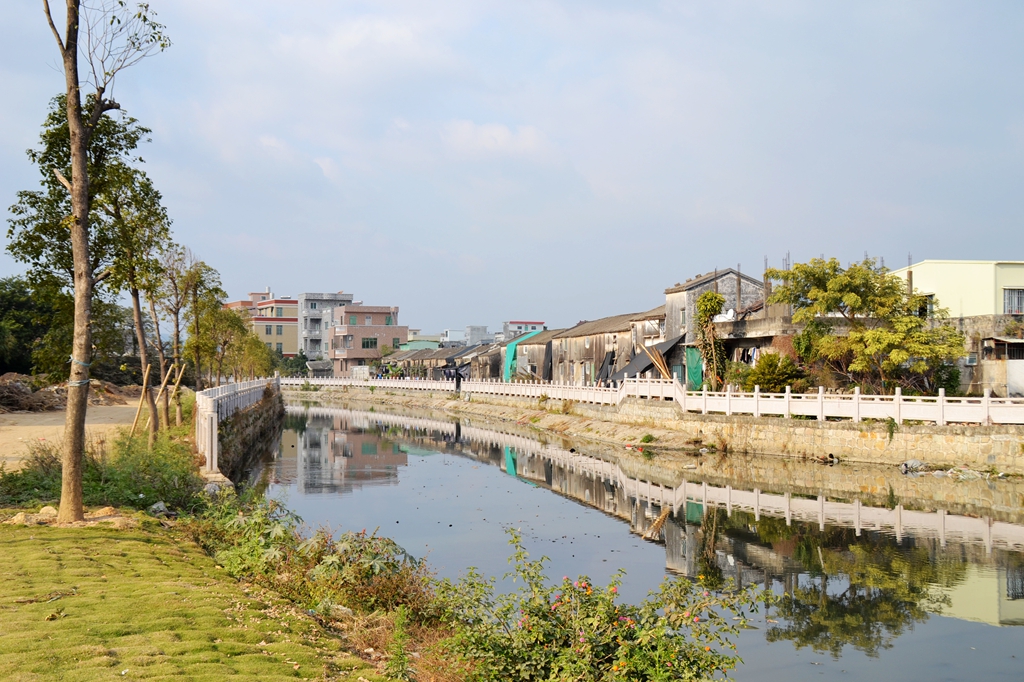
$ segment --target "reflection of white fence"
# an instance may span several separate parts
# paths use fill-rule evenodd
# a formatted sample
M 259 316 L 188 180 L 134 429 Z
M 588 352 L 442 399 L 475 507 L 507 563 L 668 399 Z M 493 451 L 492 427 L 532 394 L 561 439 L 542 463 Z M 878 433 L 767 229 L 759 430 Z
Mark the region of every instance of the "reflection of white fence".
M 622 488 L 627 496 L 640 502 L 680 510 L 688 502 L 725 509 L 730 516 L 734 510 L 753 512 L 756 521 L 763 516 L 784 518 L 789 525 L 793 520 L 818 524 L 820 529 L 830 525 L 853 528 L 859 537 L 864 530 L 890 532 L 901 542 L 904 536 L 938 539 L 943 548 L 947 541 L 983 545 L 989 554 L 994 549 L 1024 551 L 1024 526 L 982 518 L 950 514 L 943 510 L 931 512 L 909 510 L 898 504 L 892 509 L 865 506 L 856 498 L 852 502 L 827 500 L 824 494 L 811 499 L 786 493 L 778 494 L 743 488 L 751 484 L 738 482 L 742 488 L 713 486 L 701 481 L 682 480 L 675 488 L 630 476 L 616 463 L 519 436 L 475 427 L 459 426 L 462 439 L 515 448 L 521 457 L 536 457 L 564 467 L 571 472 L 616 484 Z M 456 424 L 447 421 L 382 413 L 355 412 L 343 409 L 312 407 L 293 411 L 312 416 L 346 418 L 355 426 L 365 428 L 377 424 L 435 431 L 455 436 Z
M 617 405 L 629 397 L 675 401 L 684 412 L 708 414 L 796 417 L 811 417 L 818 420 L 843 419 L 859 422 L 865 419 L 892 420 L 899 424 L 910 419 L 942 425 L 954 423 L 999 424 L 1024 424 L 1024 398 L 993 398 L 987 389 L 983 397 L 947 397 L 942 389 L 937 397 L 904 397 L 897 388 L 896 395 L 863 395 L 856 388 L 853 394 L 826 394 L 821 387 L 815 394 L 794 394 L 787 388 L 786 393 L 731 392 L 686 391 L 677 380 L 632 378 L 624 380 L 616 387 L 587 386 L 552 382 L 507 382 L 484 380 L 465 380 L 461 382 L 461 391 L 473 394 L 536 399 L 570 400 L 581 403 Z M 327 379 L 281 379 L 282 387 L 298 388 L 305 382 L 322 387 L 341 386 L 375 387 L 384 390 L 455 392 L 455 382 L 448 380 L 331 378 Z
M 219 473 L 218 460 L 219 446 L 218 437 L 219 423 L 236 412 L 247 408 L 259 402 L 268 386 L 276 390 L 280 389 L 280 381 L 277 377 L 269 379 L 259 379 L 246 382 L 232 383 L 202 391 L 196 394 L 196 427 L 195 440 L 198 451 L 205 456 L 206 461 L 205 470 L 210 473 Z

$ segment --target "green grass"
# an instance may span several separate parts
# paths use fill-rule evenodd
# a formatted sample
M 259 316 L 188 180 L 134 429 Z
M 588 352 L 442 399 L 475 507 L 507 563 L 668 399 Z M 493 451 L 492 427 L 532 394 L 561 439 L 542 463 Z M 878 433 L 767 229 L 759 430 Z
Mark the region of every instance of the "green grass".
M 339 643 L 291 603 L 274 594 L 238 582 L 226 575 L 198 546 L 168 530 L 147 528 L 129 530 L 4 526 L 0 532 L 0 680 L 188 679 L 193 680 L 253 679 L 266 680 L 304 679 L 381 680 L 367 664 L 343 651 Z

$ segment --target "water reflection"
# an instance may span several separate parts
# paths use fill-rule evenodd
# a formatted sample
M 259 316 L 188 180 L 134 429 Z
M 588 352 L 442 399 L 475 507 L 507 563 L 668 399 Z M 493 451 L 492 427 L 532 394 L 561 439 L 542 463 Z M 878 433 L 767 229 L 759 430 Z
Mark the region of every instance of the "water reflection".
M 730 579 L 741 585 L 759 582 L 785 594 L 765 628 L 768 642 L 785 641 L 836 657 L 848 646 L 872 657 L 893 646 L 895 640 L 934 614 L 997 625 L 1024 625 L 1024 524 L 949 513 L 943 509 L 910 509 L 912 500 L 885 506 L 862 504 L 855 488 L 842 495 L 809 495 L 799 485 L 722 476 L 720 464 L 704 463 L 697 470 L 668 471 L 606 454 L 584 454 L 567 444 L 542 443 L 523 434 L 501 432 L 429 418 L 354 411 L 316 409 L 290 414 L 279 458 L 268 471 L 274 483 L 292 483 L 304 494 L 346 493 L 369 486 L 396 485 L 410 457 L 450 452 L 500 469 L 507 475 L 594 508 L 629 525 L 630 531 L 664 546 L 666 570 L 717 585 Z M 841 479 L 843 467 L 828 470 Z M 1012 518 L 1012 511 L 1002 511 L 1003 518 Z

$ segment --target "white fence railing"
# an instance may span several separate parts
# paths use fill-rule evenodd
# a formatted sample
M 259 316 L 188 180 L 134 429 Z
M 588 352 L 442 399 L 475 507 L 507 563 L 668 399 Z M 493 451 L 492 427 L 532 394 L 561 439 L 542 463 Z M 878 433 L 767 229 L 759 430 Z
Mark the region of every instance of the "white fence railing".
M 676 401 L 684 412 L 708 414 L 796 417 L 810 417 L 818 420 L 841 419 L 860 422 L 866 419 L 893 420 L 898 424 L 913 420 L 938 424 L 1024 424 L 1024 399 L 992 397 L 988 388 L 982 397 L 948 397 L 941 388 L 938 396 L 905 396 L 897 389 L 895 395 L 866 395 L 857 389 L 851 394 L 828 394 L 820 387 L 817 393 L 805 394 L 792 393 L 788 386 L 784 393 L 765 393 L 756 388 L 753 392 L 732 392 L 686 391 L 677 380 L 629 378 L 614 387 L 590 386 L 552 382 L 504 382 L 496 380 L 462 380 L 459 390 L 473 394 L 539 399 L 544 396 L 550 399 L 617 406 L 628 397 Z M 332 378 L 322 379 L 282 378 L 281 387 L 298 389 L 306 382 L 317 387 L 352 386 L 399 390 L 455 392 L 455 380 L 397 379 L 367 379 Z
M 247 408 L 261 401 L 268 385 L 276 390 L 280 389 L 280 379 L 276 377 L 222 385 L 196 393 L 196 425 L 195 440 L 198 451 L 206 457 L 205 470 L 210 473 L 219 473 L 218 455 L 219 451 L 218 431 L 220 422 L 240 410 Z

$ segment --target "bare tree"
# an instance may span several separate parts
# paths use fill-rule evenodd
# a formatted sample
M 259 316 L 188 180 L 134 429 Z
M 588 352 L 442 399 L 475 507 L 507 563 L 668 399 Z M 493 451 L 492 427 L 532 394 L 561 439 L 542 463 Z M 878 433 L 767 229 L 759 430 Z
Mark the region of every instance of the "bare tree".
M 131 8 L 122 0 L 97 0 L 85 3 L 80 0 L 66 0 L 65 28 L 63 35 L 54 22 L 49 0 L 43 0 L 45 17 L 57 44 L 65 76 L 66 108 L 70 139 L 72 178 L 68 180 L 54 170 L 71 195 L 73 213 L 68 222 L 72 246 L 74 277 L 74 322 L 63 459 L 61 497 L 58 522 L 72 522 L 84 519 L 82 496 L 82 465 L 85 443 L 85 424 L 89 384 L 89 367 L 92 357 L 91 328 L 92 302 L 95 278 L 90 262 L 90 203 L 88 164 L 88 149 L 92 132 L 105 112 L 121 108 L 109 94 L 118 73 L 142 59 L 169 46 L 163 27 L 152 20 L 148 4 Z M 84 112 L 79 63 L 80 55 L 87 62 L 91 76 L 85 83 L 93 91 L 88 112 Z M 86 34 L 84 45 L 79 39 L 83 24 Z

